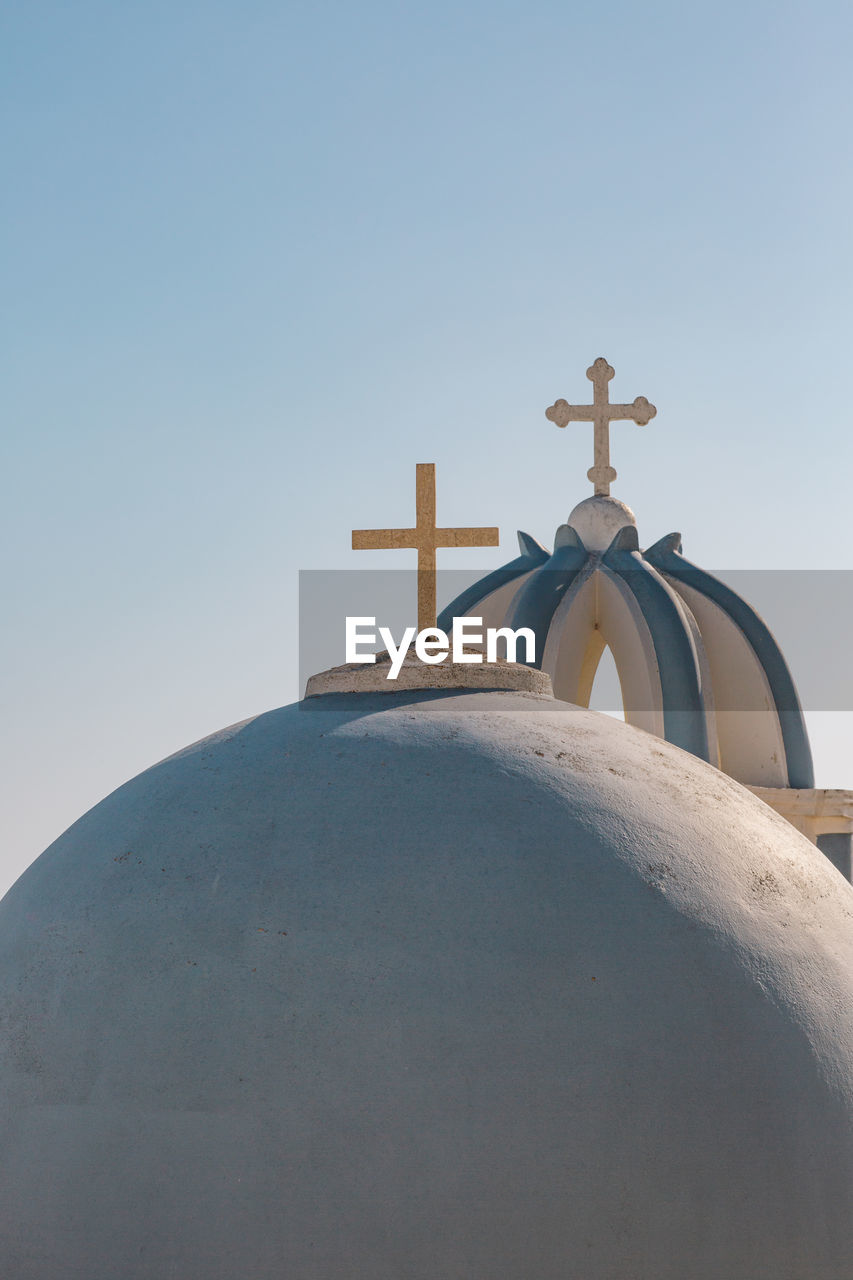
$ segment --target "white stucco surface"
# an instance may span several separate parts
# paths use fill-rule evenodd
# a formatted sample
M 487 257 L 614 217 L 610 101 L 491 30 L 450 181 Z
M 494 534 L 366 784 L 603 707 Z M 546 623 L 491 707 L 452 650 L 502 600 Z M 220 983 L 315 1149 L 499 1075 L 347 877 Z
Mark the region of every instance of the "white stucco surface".
M 627 526 L 636 526 L 636 518 L 633 512 L 625 503 L 611 496 L 597 494 L 583 500 L 575 506 L 568 518 L 567 524 L 576 531 L 587 549 L 591 551 L 602 551 L 607 549 L 619 530 Z
M 0 1275 L 28 1280 L 609 1280 L 850 1280 L 853 1235 L 853 890 L 811 843 L 734 781 L 663 741 L 599 715 L 533 693 L 413 693 L 318 697 L 227 729 L 143 773 L 83 817 L 35 863 L 0 904 Z
M 423 689 L 524 691 L 552 695 L 553 691 L 550 677 L 546 672 L 527 666 L 520 662 L 499 659 L 493 662 L 484 661 L 482 647 L 470 645 L 464 648 L 469 657 L 478 657 L 478 661 L 455 662 L 447 655 L 441 662 L 431 664 L 423 663 L 411 652 L 403 659 L 396 677 L 390 679 L 391 661 L 387 653 L 380 654 L 374 663 L 347 663 L 313 675 L 306 683 L 305 697 L 368 692 L 394 694 L 404 691 Z M 522 642 L 520 652 L 525 652 Z

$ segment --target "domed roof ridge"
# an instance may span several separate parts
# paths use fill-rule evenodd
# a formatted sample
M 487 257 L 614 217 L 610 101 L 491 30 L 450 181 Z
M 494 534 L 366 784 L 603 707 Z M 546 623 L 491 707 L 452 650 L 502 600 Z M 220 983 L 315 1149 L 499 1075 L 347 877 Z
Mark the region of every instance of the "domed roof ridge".
M 667 553 L 671 551 L 681 553 L 683 545 L 682 533 L 678 532 L 672 532 L 661 538 L 643 553 L 646 559 L 653 560 L 655 556 Z
M 580 573 L 587 565 L 589 554 L 577 534 L 560 541 L 559 536 L 565 529 L 569 534 L 568 526 L 560 526 L 554 551 L 546 562 L 538 567 L 519 590 L 507 615 L 507 625 L 514 629 L 524 626 L 532 629 L 537 638 L 534 666 L 541 667 L 544 650 L 543 639 L 549 628 L 555 612 Z
M 778 644 L 766 623 L 748 602 L 723 581 L 693 563 L 682 554 L 680 535 L 669 535 L 645 552 L 644 558 L 667 576 L 698 591 L 722 610 L 731 620 L 748 642 L 767 680 L 775 712 L 778 716 L 784 742 L 789 786 L 795 788 L 813 788 L 815 784 L 812 756 L 801 703 L 792 674 Z M 677 549 L 671 540 L 676 536 L 680 539 Z
M 578 548 L 585 551 L 588 550 L 576 529 L 569 524 L 564 524 L 559 526 L 555 534 L 554 541 L 554 551 L 556 552 L 559 548 L 566 547 Z
M 659 681 L 666 739 L 706 761 L 711 759 L 700 662 L 696 651 L 695 630 L 688 621 L 684 604 L 665 579 L 640 553 L 636 527 L 629 526 L 619 531 L 603 558 L 603 566 L 618 576 L 635 601 L 652 643 Z
M 604 555 L 605 562 L 612 552 L 639 552 L 639 537 L 637 528 L 633 525 L 626 525 L 617 532 Z

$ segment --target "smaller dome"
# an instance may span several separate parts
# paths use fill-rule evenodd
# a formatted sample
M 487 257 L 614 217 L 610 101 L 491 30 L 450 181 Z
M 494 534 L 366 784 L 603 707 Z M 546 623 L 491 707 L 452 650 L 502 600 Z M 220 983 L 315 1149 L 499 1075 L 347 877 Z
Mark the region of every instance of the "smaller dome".
M 624 503 L 603 494 L 581 501 L 557 532 L 552 554 L 527 534 L 519 534 L 520 556 L 476 582 L 447 606 L 438 622 L 447 631 L 454 616 L 482 617 L 485 627 L 530 628 L 536 636 L 535 666 L 550 675 L 555 698 L 587 707 L 598 665 L 605 648 L 610 647 L 619 678 L 626 721 L 699 756 L 748 786 L 808 790 L 814 788 L 814 772 L 805 721 L 794 681 L 774 637 L 754 609 L 725 584 L 683 557 L 680 533 L 671 533 L 641 552 L 634 514 Z
M 575 530 L 586 548 L 591 551 L 604 551 L 610 546 L 617 533 L 626 526 L 636 526 L 636 518 L 632 510 L 625 504 L 614 497 L 602 495 L 595 495 L 582 500 L 572 511 L 567 522 L 570 527 Z

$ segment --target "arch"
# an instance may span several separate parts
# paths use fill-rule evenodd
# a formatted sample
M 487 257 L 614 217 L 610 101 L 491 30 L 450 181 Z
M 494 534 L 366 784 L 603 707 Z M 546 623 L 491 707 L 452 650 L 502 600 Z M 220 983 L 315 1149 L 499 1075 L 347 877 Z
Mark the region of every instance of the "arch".
M 611 649 L 618 673 L 626 722 L 661 737 L 665 737 L 665 717 L 660 672 L 651 633 L 633 594 L 617 576 L 599 563 L 567 592 L 553 616 L 543 656 L 543 668 L 551 675 L 555 696 L 584 706 L 588 705 L 596 671 L 605 647 Z
M 603 643 L 593 676 L 587 705 L 600 712 L 622 720 L 625 720 L 624 703 L 618 669 L 610 646 Z

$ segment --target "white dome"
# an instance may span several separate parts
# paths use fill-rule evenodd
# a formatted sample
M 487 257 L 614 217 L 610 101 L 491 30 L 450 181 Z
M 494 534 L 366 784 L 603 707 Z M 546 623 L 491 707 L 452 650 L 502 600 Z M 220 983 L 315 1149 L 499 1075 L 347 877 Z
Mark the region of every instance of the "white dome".
M 131 781 L 75 824 L 20 880 L 0 906 L 0 1014 L 2 1018 L 0 1274 L 20 1280 L 280 1280 L 567 1280 L 804 1280 L 846 1280 L 853 1251 L 853 890 L 810 843 L 732 780 L 662 740 L 539 694 L 415 692 L 328 696 L 260 716 L 196 744 Z

